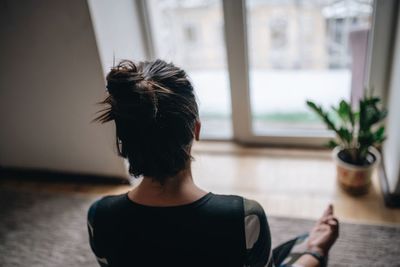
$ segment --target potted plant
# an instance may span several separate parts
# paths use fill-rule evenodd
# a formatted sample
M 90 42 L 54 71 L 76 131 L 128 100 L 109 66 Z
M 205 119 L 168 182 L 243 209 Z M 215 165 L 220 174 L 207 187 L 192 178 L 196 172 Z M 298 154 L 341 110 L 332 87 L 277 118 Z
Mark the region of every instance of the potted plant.
M 379 107 L 380 98 L 371 96 L 367 96 L 359 100 L 358 110 L 354 110 L 350 104 L 343 99 L 337 107 L 332 106 L 332 111 L 330 114 L 320 106 L 311 101 L 307 101 L 307 105 L 321 118 L 326 125 L 328 129 L 333 130 L 336 136 L 334 139 L 329 141 L 329 147 L 333 148 L 333 157 L 336 163 L 337 171 L 337 179 L 340 186 L 346 191 L 354 195 L 359 195 L 367 192 L 371 183 L 371 175 L 374 168 L 380 161 L 380 154 L 376 147 L 379 147 L 385 139 L 385 128 L 381 123 L 387 115 L 387 111 Z

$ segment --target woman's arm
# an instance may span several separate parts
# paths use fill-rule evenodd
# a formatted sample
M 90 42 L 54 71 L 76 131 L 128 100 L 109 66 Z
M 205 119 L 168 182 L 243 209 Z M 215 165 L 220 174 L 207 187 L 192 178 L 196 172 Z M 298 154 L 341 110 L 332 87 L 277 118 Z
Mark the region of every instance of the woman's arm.
M 307 242 L 307 250 L 309 253 L 303 255 L 293 264 L 307 267 L 311 267 L 326 266 L 326 258 L 330 249 L 338 237 L 339 233 L 339 223 L 336 217 L 334 217 L 333 210 L 333 206 L 329 205 L 322 216 L 317 222 L 313 228 L 310 232 Z

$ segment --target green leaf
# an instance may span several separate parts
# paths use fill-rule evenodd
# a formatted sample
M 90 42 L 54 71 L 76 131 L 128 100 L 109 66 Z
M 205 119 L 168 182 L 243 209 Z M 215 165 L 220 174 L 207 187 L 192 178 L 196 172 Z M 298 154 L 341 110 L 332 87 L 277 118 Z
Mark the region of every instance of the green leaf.
M 383 126 L 379 127 L 373 134 L 373 143 L 375 143 L 379 144 L 383 142 L 386 138 L 384 134 L 385 132 L 385 127 Z
M 366 99 L 364 100 L 367 105 L 375 105 L 379 103 L 380 102 L 380 98 L 376 97 L 366 97 L 368 98 L 364 98 Z
M 381 126 L 374 134 L 375 136 L 379 138 L 379 137 L 383 137 L 385 131 L 385 127 L 383 126 Z
M 355 122 L 354 114 L 349 103 L 348 104 L 345 100 L 341 100 L 338 108 L 332 107 L 332 108 L 342 120 L 344 122 L 350 122 L 351 125 L 354 126 Z
M 319 115 L 322 115 L 323 112 L 322 109 L 313 102 L 309 100 L 308 101 L 307 99 L 306 104 Z
M 360 131 L 358 137 L 359 149 L 366 148 L 370 147 L 374 142 L 374 135 L 370 132 L 372 131 Z
M 341 127 L 338 131 L 339 138 L 344 142 L 348 144 L 350 144 L 352 140 L 353 137 L 350 131 L 347 129 L 343 127 Z
M 360 126 L 360 131 L 369 131 L 372 126 L 377 123 L 383 120 L 387 115 L 387 110 L 378 108 L 377 103 L 379 103 L 381 99 L 374 97 L 376 98 L 367 98 L 360 100 L 360 118 L 359 122 Z
M 316 105 L 315 103 L 311 101 L 308 101 L 306 102 L 309 107 L 316 112 L 318 116 L 320 116 L 326 125 L 327 125 L 328 129 L 335 130 L 333 131 L 337 132 L 337 130 L 334 123 L 329 117 L 327 112 L 323 110 L 321 106 Z
M 327 112 L 323 110 L 321 106 L 316 105 L 315 103 L 311 101 L 306 101 L 307 105 L 319 116 L 320 116 L 327 125 L 329 129 L 335 129 L 335 127 L 332 121 L 329 119 L 328 114 Z

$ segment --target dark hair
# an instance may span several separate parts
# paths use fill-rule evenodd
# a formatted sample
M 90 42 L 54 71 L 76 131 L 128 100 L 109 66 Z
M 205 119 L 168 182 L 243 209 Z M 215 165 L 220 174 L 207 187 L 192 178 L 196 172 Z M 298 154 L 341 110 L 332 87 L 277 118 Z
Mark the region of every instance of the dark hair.
M 119 155 L 129 160 L 129 173 L 135 177 L 143 175 L 153 177 L 160 182 L 184 169 L 191 160 L 190 149 L 194 136 L 195 123 L 198 119 L 198 108 L 192 85 L 185 71 L 171 64 L 161 60 L 150 62 L 141 62 L 136 64 L 128 60 L 123 60 L 107 74 L 107 87 L 109 95 L 101 103 L 107 106 L 95 120 L 104 123 L 114 120 L 116 127 L 116 141 Z

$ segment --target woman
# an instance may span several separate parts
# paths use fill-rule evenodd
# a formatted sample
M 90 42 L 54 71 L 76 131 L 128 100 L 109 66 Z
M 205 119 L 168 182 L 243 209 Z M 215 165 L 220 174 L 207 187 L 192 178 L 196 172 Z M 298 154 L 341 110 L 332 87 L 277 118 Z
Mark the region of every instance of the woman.
M 191 149 L 194 139 L 198 140 L 201 126 L 193 88 L 185 72 L 172 64 L 159 60 L 152 62 L 142 62 L 136 65 L 130 61 L 123 61 L 111 70 L 107 76 L 108 97 L 102 102 L 107 106 L 97 120 L 103 123 L 114 121 L 116 128 L 116 138 L 119 155 L 129 160 L 129 172 L 135 177 L 143 176 L 142 182 L 126 194 L 104 197 L 91 205 L 88 215 L 88 224 L 91 247 L 101 266 L 268 266 L 288 264 L 296 264 L 300 266 L 321 266 L 325 264 L 328 251 L 338 236 L 338 222 L 333 216 L 332 206 L 327 209 L 310 234 L 287 242 L 272 252 L 271 237 L 266 217 L 263 208 L 255 201 L 238 196 L 213 194 L 199 187 L 194 183 L 191 171 Z M 300 242 L 305 247 L 290 260 L 286 257 L 297 248 Z

